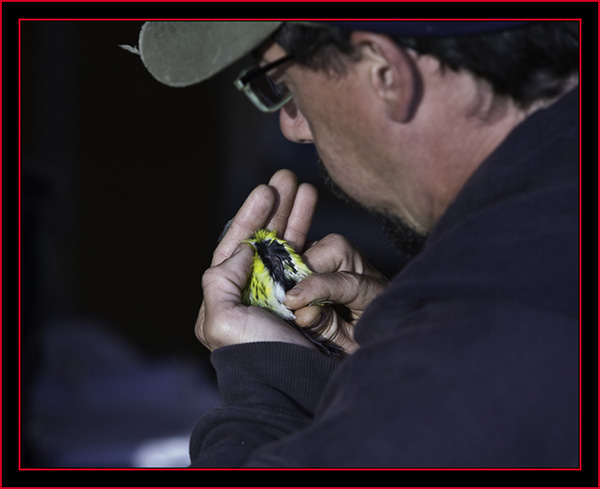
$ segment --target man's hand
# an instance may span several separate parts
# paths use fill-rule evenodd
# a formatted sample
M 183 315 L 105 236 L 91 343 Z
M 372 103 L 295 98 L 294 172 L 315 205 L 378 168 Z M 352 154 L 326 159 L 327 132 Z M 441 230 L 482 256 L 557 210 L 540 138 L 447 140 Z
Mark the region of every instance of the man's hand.
M 317 202 L 317 190 L 309 184 L 298 184 L 295 174 L 287 170 L 279 170 L 271 179 L 268 185 L 260 185 L 252 191 L 232 221 L 231 225 L 215 250 L 210 268 L 204 273 L 202 282 L 204 297 L 195 327 L 196 336 L 211 351 L 222 346 L 259 341 L 281 341 L 316 348 L 309 341 L 276 316 L 258 307 L 248 307 L 241 304 L 241 294 L 251 269 L 253 251 L 249 246 L 239 244 L 257 229 L 264 227 L 277 231 L 278 236 L 286 240 L 299 252 L 303 250 Z M 308 327 L 342 347 L 346 353 L 352 353 L 358 347 L 353 338 L 354 325 L 371 301 L 385 290 L 388 280 L 380 273 L 369 265 L 360 252 L 340 235 L 329 235 L 308 248 L 303 257 L 314 273 L 287 293 L 286 305 L 295 311 L 299 327 Z M 339 314 L 333 306 L 314 306 L 311 302 L 328 301 L 345 306 L 351 312 L 349 317 Z
M 315 273 L 305 279 L 287 293 L 285 304 L 295 311 L 297 324 L 302 327 L 310 327 L 324 336 L 334 341 L 350 354 L 358 348 L 353 338 L 354 326 L 370 303 L 385 290 L 389 282 L 385 276 L 369 265 L 360 252 L 343 237 L 332 233 L 309 247 L 302 257 Z M 311 306 L 312 302 L 328 301 L 345 306 L 349 311 L 349 316 L 340 315 L 334 308 Z
M 295 174 L 287 170 L 281 170 L 274 174 L 268 185 L 260 185 L 252 191 L 232 221 L 231 225 L 215 250 L 210 268 L 204 273 L 202 281 L 204 301 L 201 306 L 195 328 L 197 338 L 211 351 L 222 346 L 259 341 L 281 341 L 316 348 L 310 342 L 295 331 L 286 323 L 267 311 L 256 307 L 248 307 L 241 304 L 241 292 L 244 287 L 251 268 L 253 252 L 249 246 L 239 244 L 257 229 L 264 227 L 277 231 L 278 235 L 289 242 L 297 251 L 303 249 L 317 202 L 317 190 L 309 184 L 298 184 Z

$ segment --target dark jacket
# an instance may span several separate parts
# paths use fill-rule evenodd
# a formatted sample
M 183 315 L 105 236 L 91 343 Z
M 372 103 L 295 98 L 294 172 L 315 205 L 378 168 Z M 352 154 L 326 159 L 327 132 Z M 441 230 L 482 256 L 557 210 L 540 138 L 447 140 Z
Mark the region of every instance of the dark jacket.
M 575 90 L 547 109 L 538 111 L 522 123 L 478 169 L 436 226 L 423 252 L 410 262 L 394 279 L 387 290 L 366 311 L 354 331 L 360 350 L 339 364 L 310 349 L 280 343 L 244 344 L 217 349 L 212 356 L 225 406 L 208 413 L 198 423 L 191 438 L 191 466 L 346 467 L 576 467 L 579 463 L 579 90 Z

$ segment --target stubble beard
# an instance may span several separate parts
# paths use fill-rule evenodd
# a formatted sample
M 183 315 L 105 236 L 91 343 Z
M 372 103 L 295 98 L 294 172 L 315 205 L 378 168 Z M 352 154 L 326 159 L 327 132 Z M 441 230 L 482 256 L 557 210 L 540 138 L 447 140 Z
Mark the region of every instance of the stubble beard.
M 319 156 L 317 154 L 317 162 L 319 174 L 323 179 L 326 186 L 333 195 L 347 204 L 354 207 L 364 209 L 377 221 L 379 222 L 390 244 L 399 252 L 408 258 L 412 258 L 420 253 L 423 249 L 429 236 L 418 232 L 410 226 L 401 218 L 392 214 L 369 208 L 359 203 L 343 191 L 333 180 Z

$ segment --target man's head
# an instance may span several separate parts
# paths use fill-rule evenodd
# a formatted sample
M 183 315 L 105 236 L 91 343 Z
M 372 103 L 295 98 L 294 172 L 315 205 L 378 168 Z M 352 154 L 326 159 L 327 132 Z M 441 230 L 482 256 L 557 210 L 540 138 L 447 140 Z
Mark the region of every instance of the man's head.
M 279 108 L 281 129 L 285 137 L 295 142 L 315 144 L 326 173 L 339 192 L 389 222 L 402 223 L 413 243 L 428 234 L 471 175 L 513 128 L 538 107 L 563 93 L 576 76 L 578 68 L 578 24 L 547 22 L 533 24 L 492 22 L 402 22 L 346 23 L 316 25 L 259 23 L 263 42 L 252 41 L 245 51 L 254 49 L 261 66 L 273 64 L 273 69 L 264 73 L 256 69 L 237 80 L 238 87 L 251 93 L 263 91 L 259 82 L 270 85 L 268 97 L 256 104 Z M 194 57 L 188 54 L 188 65 L 194 63 Z M 143 57 L 145 40 L 139 42 Z
M 521 107 L 526 108 L 540 100 L 551 99 L 561 93 L 568 78 L 578 71 L 579 27 L 577 22 L 432 22 L 420 29 L 384 27 L 377 29 L 377 24 L 396 24 L 392 22 L 333 22 L 319 29 L 295 23 L 284 23 L 273 38 L 298 62 L 316 69 L 327 69 L 343 73 L 345 62 L 360 56 L 350 39 L 353 30 L 371 30 L 389 35 L 399 46 L 411 49 L 422 55 L 430 55 L 440 60 L 443 67 L 454 71 L 465 70 L 488 82 L 498 96 L 509 96 Z M 406 24 L 424 24 L 417 22 L 406 22 Z M 458 24 L 455 29 L 447 24 Z

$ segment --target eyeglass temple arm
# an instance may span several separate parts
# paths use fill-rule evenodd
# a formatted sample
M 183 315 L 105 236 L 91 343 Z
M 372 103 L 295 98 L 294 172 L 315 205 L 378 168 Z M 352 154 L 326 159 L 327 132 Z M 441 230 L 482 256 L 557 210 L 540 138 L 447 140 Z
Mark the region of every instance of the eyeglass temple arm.
M 263 66 L 252 69 L 237 81 L 242 85 L 244 85 L 254 78 L 268 71 L 293 58 L 293 55 L 290 54 L 273 62 Z

